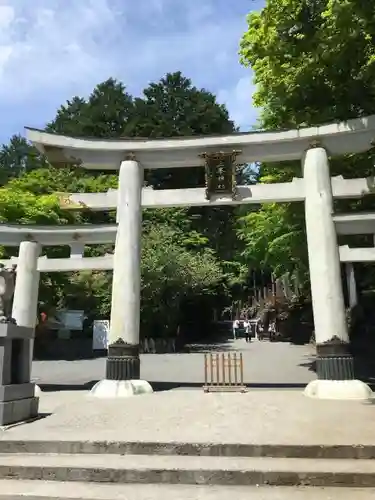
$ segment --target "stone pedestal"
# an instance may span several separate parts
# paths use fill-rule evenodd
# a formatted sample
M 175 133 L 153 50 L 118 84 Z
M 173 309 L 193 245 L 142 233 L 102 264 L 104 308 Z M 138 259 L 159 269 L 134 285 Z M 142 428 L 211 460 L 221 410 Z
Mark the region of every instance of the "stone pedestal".
M 134 379 L 136 380 L 140 378 L 140 369 L 139 346 L 127 344 L 120 339 L 118 341 L 108 346 L 108 355 L 106 369 L 106 380 L 130 380 Z
M 35 385 L 30 382 L 30 354 L 31 344 L 34 337 L 34 329 L 15 325 L 10 323 L 0 324 L 0 426 L 8 425 L 30 419 L 38 415 L 38 405 L 39 399 L 35 397 Z
M 138 395 L 150 394 L 153 393 L 152 387 L 147 381 L 138 379 L 126 380 L 113 380 L 103 379 L 95 384 L 89 394 L 89 398 L 109 399 L 126 398 Z
M 343 342 L 338 338 L 330 340 L 325 343 L 316 345 L 317 355 L 317 374 L 319 379 L 324 380 L 336 380 L 334 381 L 350 380 L 354 380 L 354 365 L 353 358 L 350 352 L 348 343 Z

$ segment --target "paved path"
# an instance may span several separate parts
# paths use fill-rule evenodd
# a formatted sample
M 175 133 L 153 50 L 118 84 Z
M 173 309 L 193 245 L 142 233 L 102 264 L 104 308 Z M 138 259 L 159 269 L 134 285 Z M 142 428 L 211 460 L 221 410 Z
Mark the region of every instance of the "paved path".
M 287 343 L 253 342 L 247 344 L 243 339 L 220 346 L 214 346 L 213 350 L 234 350 L 243 352 L 244 366 L 244 378 L 246 383 L 264 387 L 271 386 L 300 386 L 306 384 L 315 377 L 315 373 L 311 370 L 311 364 L 313 360 L 314 350 L 310 345 L 298 346 Z M 194 352 L 189 354 L 164 354 L 154 355 L 150 354 L 141 356 L 141 377 L 153 383 L 161 389 L 182 385 L 190 386 L 203 384 L 203 352 Z M 39 385 L 47 384 L 75 389 L 103 378 L 105 371 L 105 358 L 100 359 L 73 361 L 37 361 L 33 363 L 32 379 Z
M 90 484 L 77 482 L 73 483 L 64 483 L 33 481 L 8 480 L 0 482 L 0 499 L 25 500 L 40 500 L 44 498 L 48 500 L 59 499 L 123 500 L 227 500 L 233 498 L 240 500 L 336 500 L 371 500 L 375 497 L 375 489 L 339 488 L 318 488 L 282 487 L 278 488 L 262 487 L 213 486 L 153 485 L 102 484 L 98 483 Z
M 301 390 L 251 390 L 247 393 L 231 393 L 206 394 L 201 390 L 173 390 L 121 399 L 97 399 L 91 397 L 84 391 L 49 393 L 41 394 L 41 412 L 52 412 L 52 415 L 28 424 L 14 427 L 0 433 L 0 439 L 43 440 L 110 441 L 236 443 L 284 445 L 375 445 L 374 422 L 375 406 L 367 402 L 314 400 L 304 396 Z

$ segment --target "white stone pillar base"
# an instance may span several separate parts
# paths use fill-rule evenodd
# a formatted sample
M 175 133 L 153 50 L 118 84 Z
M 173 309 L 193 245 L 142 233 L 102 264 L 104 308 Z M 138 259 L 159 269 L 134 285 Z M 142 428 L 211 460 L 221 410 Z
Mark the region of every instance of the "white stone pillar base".
M 40 396 L 42 393 L 43 392 L 39 386 L 35 384 L 35 386 L 34 393 L 35 397 L 40 397 Z
M 147 381 L 141 380 L 115 380 L 103 379 L 95 384 L 88 396 L 102 399 L 119 398 L 124 398 L 144 394 L 150 394 L 154 392 L 151 386 Z
M 368 400 L 373 398 L 374 394 L 368 385 L 359 380 L 342 380 L 338 381 L 332 380 L 322 380 L 318 379 L 310 382 L 306 387 L 304 391 L 304 395 L 311 398 L 337 400 Z

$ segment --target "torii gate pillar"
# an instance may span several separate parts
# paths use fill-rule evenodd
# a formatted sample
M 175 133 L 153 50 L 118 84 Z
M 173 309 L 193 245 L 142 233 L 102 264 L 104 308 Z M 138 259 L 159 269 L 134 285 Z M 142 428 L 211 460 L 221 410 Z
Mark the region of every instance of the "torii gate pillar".
M 341 275 L 339 248 L 333 218 L 333 200 L 328 157 L 325 149 L 319 146 L 310 149 L 306 152 L 303 165 L 305 185 L 305 212 L 311 287 L 317 354 L 317 373 L 318 379 L 308 384 L 304 392 L 308 396 L 325 399 L 369 399 L 372 395 L 372 390 L 364 383 L 354 378 L 353 359 L 349 350 L 349 342 Z
M 141 199 L 144 175 L 142 166 L 136 160 L 132 159 L 122 162 L 119 174 L 119 182 L 117 216 L 118 227 L 114 257 L 112 296 L 110 328 L 106 374 L 106 378 L 95 385 L 91 391 L 92 396 L 103 398 L 124 397 L 140 394 L 153 392 L 150 384 L 146 381 L 140 380 L 140 361 L 139 354 L 140 320 L 141 264 L 142 199 Z

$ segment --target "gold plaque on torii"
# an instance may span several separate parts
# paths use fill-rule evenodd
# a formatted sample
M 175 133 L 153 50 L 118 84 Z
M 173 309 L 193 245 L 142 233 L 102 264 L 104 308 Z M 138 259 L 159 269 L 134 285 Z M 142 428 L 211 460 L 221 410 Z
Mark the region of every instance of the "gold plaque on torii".
M 233 151 L 231 152 L 226 152 L 204 153 L 200 155 L 205 161 L 206 198 L 210 199 L 213 194 L 231 195 L 233 199 L 236 195 L 236 158 L 242 151 Z
M 77 202 L 71 199 L 71 194 L 67 193 L 55 193 L 59 201 L 59 205 L 61 209 L 72 210 L 81 210 L 89 208 L 81 201 Z

